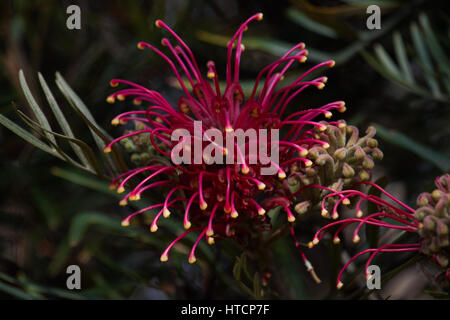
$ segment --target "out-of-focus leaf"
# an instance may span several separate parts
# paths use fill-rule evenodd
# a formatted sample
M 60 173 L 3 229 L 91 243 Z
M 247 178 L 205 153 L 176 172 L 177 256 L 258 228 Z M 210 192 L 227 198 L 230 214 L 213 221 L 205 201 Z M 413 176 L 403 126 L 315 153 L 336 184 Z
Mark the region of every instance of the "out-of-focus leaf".
M 419 29 L 416 23 L 412 23 L 410 27 L 414 47 L 415 47 L 417 55 L 426 72 L 425 73 L 425 78 L 434 96 L 439 97 L 441 96 L 441 92 L 440 92 L 438 84 L 433 74 L 434 73 L 434 69 L 426 47 L 424 42 L 424 38 L 422 33 Z
M 446 154 L 433 150 L 415 141 L 403 134 L 394 130 L 389 130 L 385 128 L 378 124 L 376 124 L 377 134 L 383 139 L 397 146 L 405 149 L 421 157 L 431 163 L 441 170 L 445 172 L 450 169 L 450 156 Z
M 411 69 L 406 52 L 405 46 L 403 42 L 401 34 L 399 32 L 395 32 L 393 36 L 393 41 L 397 60 L 400 66 L 402 74 L 408 82 L 413 83 L 415 82 L 413 77 L 412 74 Z
M 311 19 L 301 12 L 290 7 L 286 12 L 287 17 L 292 21 L 300 25 L 308 30 L 329 38 L 337 39 L 338 35 L 335 30 L 325 25 L 319 23 Z
M 88 228 L 92 225 L 97 225 L 101 226 L 102 230 L 122 231 L 123 227 L 121 225 L 119 221 L 113 218 L 97 212 L 85 212 L 77 215 L 73 220 L 68 234 L 69 242 L 71 246 L 76 246 L 80 242 Z

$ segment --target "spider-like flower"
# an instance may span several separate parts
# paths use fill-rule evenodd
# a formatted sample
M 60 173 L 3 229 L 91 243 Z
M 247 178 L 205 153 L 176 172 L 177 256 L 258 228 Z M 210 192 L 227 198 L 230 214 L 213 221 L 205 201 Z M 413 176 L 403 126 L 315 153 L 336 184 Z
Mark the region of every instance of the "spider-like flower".
M 277 193 L 292 163 L 304 168 L 313 165 L 312 161 L 307 158 L 308 150 L 314 146 L 328 147 L 328 143 L 317 138 L 316 128 L 321 132 L 326 130 L 327 126 L 314 120 L 319 116 L 332 117 L 332 110 L 345 111 L 344 101 L 336 101 L 314 109 L 301 110 L 285 117 L 284 113 L 289 103 L 298 95 L 309 87 L 323 88 L 327 78 L 322 76 L 311 80 L 304 80 L 310 73 L 321 67 L 333 67 L 335 63 L 332 59 L 316 65 L 286 86 L 279 86 L 289 68 L 296 62 L 304 63 L 308 53 L 303 43 L 297 44 L 279 59 L 261 70 L 256 78 L 252 93 L 246 98 L 239 82 L 239 67 L 244 46 L 241 42 L 249 22 L 261 20 L 263 15 L 259 13 L 252 16 L 239 27 L 227 46 L 226 87 L 221 86 L 214 62 L 207 62 L 206 79 L 202 74 L 193 53 L 183 40 L 161 20 L 156 21 L 156 27 L 165 29 L 175 40 L 175 44 L 165 37 L 161 42 L 173 57 L 169 57 L 154 46 L 145 42 L 138 42 L 138 49 L 149 49 L 156 53 L 168 63 L 184 93 L 175 108 L 160 93 L 128 81 L 117 79 L 110 81 L 113 87 L 123 84 L 129 87 L 113 93 L 106 100 L 111 103 L 132 96 L 136 105 L 146 104 L 145 110 L 131 111 L 120 114 L 112 120 L 112 125 L 123 124 L 130 120 L 137 121 L 143 129 L 132 131 L 114 140 L 104 150 L 109 153 L 115 143 L 139 135 L 146 136 L 165 161 L 133 169 L 116 177 L 110 185 L 122 194 L 136 177 L 141 181 L 133 185 L 120 203 L 125 206 L 129 200 L 139 200 L 144 192 L 167 187 L 164 201 L 133 213 L 122 222 L 125 227 L 132 217 L 152 209 L 159 209 L 151 224 L 151 232 L 157 231 L 160 217 L 168 217 L 174 209 L 182 208 L 185 232 L 175 239 L 162 254 L 161 261 L 167 261 L 169 251 L 175 243 L 194 230 L 199 234 L 189 255 L 189 262 L 196 262 L 195 251 L 200 240 L 205 237 L 210 245 L 218 237 L 233 237 L 239 241 L 249 241 L 253 232 L 271 229 L 270 220 L 265 211 L 276 205 L 283 206 L 288 221 L 292 223 L 296 219 L 290 208 L 291 202 L 287 196 Z M 260 159 L 260 153 L 251 152 L 251 144 L 261 145 L 260 138 L 246 141 L 242 149 L 234 142 L 232 148 L 236 147 L 231 163 L 224 164 L 210 163 L 203 156 L 200 163 L 177 163 L 173 161 L 176 143 L 170 137 L 181 128 L 192 135 L 180 142 L 183 151 L 189 151 L 198 138 L 194 133 L 197 121 L 202 121 L 200 131 L 204 139 L 200 143 L 202 152 L 211 145 L 225 157 L 232 152 L 223 142 L 208 136 L 207 131 L 212 128 L 226 136 L 238 130 L 285 130 L 284 135 L 277 139 L 270 138 L 266 145 L 278 145 L 279 161 Z M 267 164 L 276 169 L 272 175 L 263 175 L 260 170 Z M 261 199 L 272 198 L 266 207 L 261 206 Z
M 377 248 L 371 248 L 361 251 L 352 257 L 343 267 L 339 273 L 337 280 L 337 289 L 342 288 L 343 284 L 341 279 L 346 268 L 358 257 L 365 254 L 370 254 L 365 266 L 365 274 L 367 278 L 372 277 L 368 270 L 372 260 L 377 254 L 387 252 L 419 252 L 431 258 L 442 270 L 438 277 L 446 281 L 450 281 L 450 270 L 449 266 L 450 248 L 449 230 L 450 226 L 450 175 L 446 174 L 435 179 L 436 188 L 432 193 L 423 193 L 418 197 L 416 210 L 401 201 L 379 186 L 371 182 L 358 182 L 358 184 L 367 184 L 377 189 L 389 199 L 385 199 L 374 195 L 367 194 L 356 190 L 347 190 L 329 193 L 322 201 L 322 209 L 325 210 L 327 196 L 337 198 L 330 214 L 337 214 L 340 204 L 352 198 L 357 198 L 356 207 L 356 217 L 344 219 L 327 224 L 316 232 L 312 241 L 307 245 L 311 248 L 318 244 L 330 228 L 336 228 L 333 237 L 333 242 L 338 245 L 341 241 L 339 236 L 343 229 L 351 225 L 356 225 L 353 231 L 353 242 L 357 244 L 360 240 L 359 231 L 363 226 L 370 225 L 417 234 L 417 241 L 413 243 L 392 243 L 383 245 Z M 365 215 L 361 208 L 365 201 L 374 203 L 378 208 L 376 212 Z

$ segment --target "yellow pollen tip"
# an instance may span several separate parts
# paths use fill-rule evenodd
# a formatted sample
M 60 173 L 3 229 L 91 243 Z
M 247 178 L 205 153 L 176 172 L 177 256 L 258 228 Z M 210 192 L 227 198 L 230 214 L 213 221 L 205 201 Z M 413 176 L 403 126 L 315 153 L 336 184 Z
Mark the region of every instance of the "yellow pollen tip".
M 339 214 L 336 212 L 332 214 L 332 219 L 335 220 L 339 218 Z
M 360 210 L 358 210 L 356 214 L 356 217 L 361 218 L 363 216 L 363 212 Z
M 327 149 L 331 146 L 327 143 L 324 143 L 323 146 L 324 149 Z
M 161 28 L 162 26 L 162 21 L 158 19 L 158 20 L 155 21 L 155 25 L 157 28 Z
M 311 242 L 310 242 L 307 244 L 308 248 L 313 248 L 314 246 L 315 245 Z
M 188 221 L 184 223 L 184 227 L 187 231 L 191 226 L 191 223 L 192 222 Z
M 328 210 L 324 209 L 321 211 L 321 216 L 324 217 L 326 217 L 328 214 Z
M 133 101 L 134 105 L 141 105 L 142 101 L 143 100 L 135 99 Z
M 119 83 L 114 81 L 110 81 L 110 86 L 112 87 L 116 87 L 120 84 Z
M 300 152 L 300 156 L 302 157 L 306 157 L 308 154 L 309 153 L 308 150 L 304 149 Z
M 341 282 L 340 281 L 337 285 L 337 289 L 339 290 L 343 287 L 343 283 Z
M 136 196 L 134 195 L 130 195 L 128 199 L 131 201 L 135 201 L 136 200 Z
M 209 245 L 213 245 L 215 242 L 214 238 L 213 237 L 209 237 L 207 241 Z
M 261 21 L 263 18 L 263 13 L 259 13 L 257 19 L 259 21 Z
M 339 237 L 335 237 L 333 240 L 334 245 L 335 244 L 339 244 L 340 242 L 340 238 Z
M 341 113 L 345 112 L 347 110 L 346 106 L 342 106 L 338 108 L 338 111 Z
M 112 125 L 116 126 L 120 124 L 120 120 L 116 118 L 114 118 L 111 122 Z
M 206 234 L 208 237 L 212 237 L 214 235 L 214 231 L 212 229 L 208 229 L 206 232 Z
M 327 119 L 328 117 L 328 119 L 332 117 L 332 112 L 328 111 L 326 112 L 324 113 L 326 114 L 324 114 Z
M 243 174 L 248 174 L 249 172 L 249 168 L 246 166 L 242 166 L 241 171 Z
M 324 76 L 321 81 L 321 82 L 325 84 L 326 82 L 327 84 L 328 78 Z
M 140 50 L 144 50 L 145 48 L 145 47 L 140 41 L 137 45 L 137 48 Z
M 203 201 L 200 205 L 200 209 L 202 210 L 206 210 L 207 206 L 208 207 L 207 203 Z
M 121 194 L 122 193 L 125 191 L 124 187 L 120 187 L 117 189 L 117 193 Z
M 230 218 L 234 218 L 234 219 L 238 217 L 238 212 L 234 210 L 235 211 L 232 211 L 230 216 L 232 217 Z
M 278 178 L 281 179 L 285 179 L 286 177 L 286 173 L 284 171 L 280 171 L 279 173 L 278 171 Z
M 289 220 L 287 221 L 292 223 L 295 222 L 296 218 L 292 215 L 293 216 L 289 216 L 287 220 Z
M 258 214 L 262 216 L 263 215 L 267 212 L 262 208 L 258 210 Z
M 305 166 L 307 167 L 311 167 L 313 163 L 312 161 L 308 160 L 305 162 Z
M 117 186 L 116 184 L 110 184 L 109 186 L 109 190 L 115 190 Z
M 341 129 L 345 129 L 346 128 L 346 124 L 342 122 L 341 121 L 338 125 L 339 128 Z
M 344 198 L 346 199 L 343 199 L 342 203 L 345 205 L 350 205 L 350 200 L 348 198 Z
M 366 274 L 366 276 L 365 276 L 367 280 L 369 280 L 373 277 L 372 276 L 371 274 Z
M 317 85 L 317 88 L 320 90 L 324 88 L 325 86 L 325 84 L 323 83 L 321 83 Z
M 224 155 L 228 155 L 228 151 L 225 147 L 222 151 L 223 156 Z
M 326 130 L 327 128 L 327 126 L 326 125 L 323 125 L 319 126 L 319 131 L 322 132 Z
M 299 57 L 298 61 L 302 63 L 306 62 L 307 58 L 306 56 L 302 56 L 300 57 Z
M 190 264 L 194 264 L 196 262 L 196 258 L 193 256 L 194 257 L 189 257 L 189 260 L 188 260 Z
M 263 183 L 261 183 L 258 185 L 258 189 L 260 190 L 264 190 L 266 187 L 267 186 Z
M 417 227 L 419 228 L 417 229 L 423 229 L 424 226 L 423 223 L 419 223 Z
M 151 232 L 155 232 L 159 229 L 158 228 L 156 224 L 154 225 L 152 225 L 150 229 Z
M 126 227 L 130 225 L 130 224 L 129 220 L 124 220 L 121 222 L 121 226 Z
M 312 242 L 315 246 L 316 245 L 319 243 L 319 239 L 318 238 L 314 238 Z
M 356 243 L 358 243 L 360 241 L 360 237 L 357 235 L 356 234 L 353 238 L 353 242 Z
M 208 72 L 207 75 L 208 78 L 211 79 L 215 78 L 215 73 L 213 72 Z
M 118 93 L 117 98 L 119 101 L 124 101 L 125 100 L 125 96 L 121 94 L 119 94 Z
M 161 262 L 165 262 L 168 261 L 168 256 L 166 254 L 162 254 L 164 255 L 161 255 L 160 260 Z
M 241 51 L 245 51 L 245 45 L 243 44 L 241 44 Z
M 120 206 L 126 206 L 128 204 L 127 200 L 121 200 L 119 203 Z
M 226 132 L 233 132 L 234 131 L 233 127 L 229 126 L 226 126 L 225 129 Z
M 168 218 L 170 216 L 171 212 L 166 208 L 164 208 L 163 213 L 164 218 Z
M 331 68 L 335 66 L 335 61 L 334 60 L 330 60 L 329 64 L 328 64 L 330 68 L 331 66 Z
M 106 103 L 113 104 L 115 102 L 115 98 L 112 96 L 108 96 L 106 100 L 108 102 Z

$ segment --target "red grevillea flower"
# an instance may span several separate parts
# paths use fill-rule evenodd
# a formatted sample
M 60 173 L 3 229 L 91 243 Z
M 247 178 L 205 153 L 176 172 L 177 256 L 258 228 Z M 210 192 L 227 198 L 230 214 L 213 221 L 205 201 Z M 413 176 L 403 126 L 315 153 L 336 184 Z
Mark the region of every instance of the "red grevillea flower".
M 227 45 L 226 89 L 221 88 L 214 62 L 207 62 L 206 79 L 202 74 L 193 53 L 182 39 L 161 20 L 156 20 L 156 26 L 165 30 L 174 38 L 175 44 L 165 37 L 161 42 L 171 54 L 172 59 L 152 45 L 145 42 L 139 42 L 138 49 L 149 49 L 156 53 L 168 63 L 184 93 L 175 108 L 160 93 L 128 81 L 117 79 L 110 81 L 113 87 L 123 84 L 128 87 L 110 95 L 106 100 L 112 104 L 116 99 L 121 101 L 130 95 L 138 105 L 145 103 L 145 109 L 122 113 L 113 119 L 112 124 L 123 124 L 132 119 L 145 125 L 145 129 L 132 132 L 113 140 L 104 150 L 110 153 L 112 145 L 121 140 L 136 135 L 147 135 L 156 150 L 166 159 L 165 163 L 157 163 L 128 171 L 115 178 L 111 185 L 121 194 L 135 179 L 139 179 L 120 202 L 124 205 L 130 200 L 139 200 L 142 194 L 155 188 L 167 190 L 165 201 L 133 213 L 122 222 L 124 226 L 128 225 L 131 218 L 151 209 L 159 209 L 151 224 L 151 232 L 158 230 L 157 223 L 161 216 L 168 218 L 173 209 L 181 208 L 186 231 L 174 240 L 162 254 L 161 261 L 167 261 L 169 251 L 175 243 L 191 232 L 197 232 L 198 236 L 189 255 L 189 262 L 195 262 L 195 248 L 204 236 L 209 244 L 213 244 L 216 237 L 233 237 L 242 242 L 247 241 L 252 231 L 267 230 L 270 226 L 270 218 L 264 213 L 273 206 L 282 205 L 290 223 L 296 220 L 289 207 L 291 203 L 288 197 L 277 194 L 280 181 L 285 178 L 290 165 L 309 166 L 313 164 L 306 156 L 313 145 L 328 145 L 315 137 L 313 129 L 325 130 L 326 126 L 313 120 L 319 116 L 332 117 L 331 110 L 346 111 L 344 102 L 336 101 L 314 109 L 302 110 L 285 117 L 283 115 L 289 102 L 309 87 L 323 88 L 327 77 L 320 77 L 309 80 L 304 79 L 313 71 L 323 66 L 333 67 L 336 62 L 329 60 L 314 66 L 287 86 L 280 87 L 280 82 L 290 67 L 296 62 L 304 62 L 308 53 L 303 43 L 297 44 L 278 60 L 262 69 L 256 78 L 254 87 L 249 97 L 245 97 L 239 82 L 239 66 L 243 49 L 242 38 L 250 22 L 262 20 L 262 13 L 252 16 L 240 26 Z M 268 142 L 279 146 L 279 163 L 269 163 L 276 167 L 276 175 L 261 175 L 261 163 L 252 164 L 250 159 L 254 154 L 235 152 L 235 164 L 176 164 L 171 161 L 175 144 L 171 139 L 172 133 L 179 128 L 194 133 L 194 121 L 202 120 L 202 132 L 214 128 L 225 134 L 240 129 L 282 129 L 287 132 L 279 140 Z M 260 199 L 272 198 L 263 209 Z M 221 151 L 225 155 L 230 151 L 222 147 Z M 244 145 L 248 152 L 250 142 Z M 202 143 L 202 148 L 206 147 L 207 143 Z M 186 85 L 182 77 L 188 80 Z
M 361 184 L 366 184 L 378 189 L 389 199 L 385 200 L 375 195 L 370 195 L 354 190 L 346 190 L 338 192 L 331 192 L 323 199 L 322 210 L 327 211 L 325 205 L 327 197 L 337 197 L 338 199 L 332 209 L 331 215 L 338 215 L 338 210 L 341 203 L 347 202 L 351 199 L 356 202 L 356 217 L 344 219 L 330 223 L 319 229 L 314 236 L 312 241 L 307 245 L 311 248 L 318 244 L 330 228 L 334 227 L 333 243 L 340 244 L 339 236 L 343 229 L 351 225 L 355 225 L 353 232 L 353 242 L 357 244 L 360 240 L 359 231 L 364 225 L 371 225 L 417 234 L 417 242 L 400 244 L 391 243 L 383 245 L 377 248 L 370 248 L 362 251 L 353 256 L 343 267 L 339 273 L 337 280 L 337 288 L 340 289 L 343 285 L 341 279 L 346 268 L 357 258 L 362 255 L 369 254 L 365 267 L 365 272 L 367 279 L 371 276 L 367 269 L 377 254 L 387 252 L 419 252 L 431 257 L 443 270 L 442 275 L 450 281 L 450 268 L 448 268 L 448 259 L 450 251 L 449 235 L 450 191 L 450 174 L 436 178 L 437 189 L 432 193 L 424 193 L 419 196 L 417 202 L 419 208 L 415 210 L 372 182 L 357 182 Z M 377 204 L 378 211 L 365 216 L 361 208 L 365 201 Z

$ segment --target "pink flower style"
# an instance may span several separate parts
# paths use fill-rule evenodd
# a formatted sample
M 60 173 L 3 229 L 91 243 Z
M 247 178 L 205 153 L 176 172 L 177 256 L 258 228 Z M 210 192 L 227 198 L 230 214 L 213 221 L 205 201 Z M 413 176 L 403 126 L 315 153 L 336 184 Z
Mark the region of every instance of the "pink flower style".
M 332 209 L 331 216 L 338 217 L 338 211 L 340 204 L 350 204 L 350 199 L 354 198 L 356 202 L 356 213 L 355 217 L 332 222 L 319 229 L 315 234 L 312 241 L 308 245 L 309 249 L 315 247 L 325 235 L 328 230 L 334 227 L 333 243 L 339 244 L 341 240 L 339 236 L 343 229 L 355 224 L 353 232 L 353 242 L 357 244 L 360 240 L 359 232 L 363 226 L 370 225 L 417 234 L 417 242 L 413 243 L 398 244 L 394 243 L 382 245 L 377 248 L 370 248 L 359 252 L 348 261 L 339 272 L 337 280 L 337 289 L 342 288 L 343 284 L 341 279 L 345 270 L 354 260 L 363 255 L 368 254 L 365 266 L 365 276 L 370 279 L 368 268 L 377 254 L 389 252 L 419 252 L 431 257 L 440 267 L 444 268 L 443 277 L 450 281 L 450 271 L 448 267 L 449 243 L 450 174 L 436 178 L 437 189 L 432 193 L 424 193 L 419 196 L 417 202 L 419 208 L 415 210 L 372 182 L 360 181 L 356 184 L 366 184 L 378 189 L 389 199 L 385 200 L 375 195 L 370 195 L 354 190 L 346 190 L 338 192 L 332 190 L 322 201 L 322 215 L 326 216 L 329 212 L 324 206 L 328 197 L 339 197 Z M 361 208 L 364 201 L 371 202 L 377 205 L 378 211 L 365 216 Z M 389 218 L 391 222 L 383 219 Z
M 167 261 L 170 249 L 181 239 L 192 231 L 199 234 L 189 254 L 189 262 L 194 264 L 196 247 L 204 236 L 209 245 L 214 243 L 214 239 L 222 237 L 233 237 L 239 241 L 247 238 L 252 230 L 267 230 L 270 226 L 270 218 L 264 213 L 275 206 L 283 206 L 288 222 L 293 222 L 296 218 L 289 208 L 291 202 L 282 190 L 280 181 L 285 178 L 290 165 L 311 166 L 312 162 L 306 158 L 309 148 L 315 145 L 327 146 L 326 142 L 317 139 L 314 130 L 324 131 L 327 126 L 313 120 L 319 116 L 332 117 L 331 110 L 346 111 L 344 102 L 336 101 L 314 109 L 302 110 L 283 118 L 286 107 L 292 99 L 309 87 L 323 88 L 327 78 L 319 77 L 312 80 L 304 80 L 313 71 L 324 66 L 333 67 L 335 62 L 331 60 L 323 62 L 313 67 L 285 87 L 277 87 L 290 67 L 296 62 L 304 62 L 308 53 L 303 43 L 297 44 L 279 59 L 261 70 L 258 75 L 250 96 L 246 99 L 239 83 L 239 67 L 243 49 L 242 38 L 250 22 L 262 20 L 263 15 L 259 13 L 252 16 L 239 27 L 227 46 L 226 87 L 222 92 L 214 62 L 207 62 L 207 78 L 203 77 L 193 53 L 182 39 L 161 20 L 156 20 L 156 27 L 165 29 L 175 40 L 175 44 L 165 37 L 161 42 L 173 57 L 169 57 L 154 46 L 145 42 L 138 42 L 138 49 L 149 49 L 156 53 L 168 63 L 184 93 L 175 109 L 160 93 L 129 81 L 118 79 L 111 80 L 111 86 L 115 87 L 121 84 L 129 86 L 112 94 L 106 100 L 112 104 L 116 99 L 122 101 L 129 96 L 134 98 L 135 105 L 146 104 L 145 110 L 125 112 L 114 118 L 112 124 L 123 124 L 130 120 L 141 121 L 146 129 L 132 132 L 116 139 L 106 146 L 105 152 L 110 152 L 113 145 L 123 139 L 135 135 L 147 135 L 156 150 L 168 160 L 172 160 L 174 144 L 170 138 L 174 130 L 182 128 L 192 133 L 194 129 L 194 121 L 202 120 L 203 132 L 213 127 L 224 133 L 239 129 L 287 129 L 283 137 L 271 142 L 279 145 L 279 163 L 270 163 L 277 168 L 275 175 L 260 175 L 261 163 L 250 164 L 248 153 L 245 157 L 238 150 L 235 154 L 236 164 L 217 165 L 199 164 L 155 164 L 130 170 L 116 177 L 110 185 L 122 194 L 133 179 L 144 176 L 121 200 L 121 205 L 126 205 L 128 201 L 140 199 L 142 194 L 155 188 L 168 188 L 164 201 L 133 213 L 123 220 L 122 225 L 128 226 L 131 218 L 152 209 L 159 209 L 149 229 L 154 233 L 158 228 L 158 222 L 161 216 L 168 218 L 173 209 L 180 208 L 184 215 L 183 221 L 186 231 L 176 238 L 161 255 L 161 261 Z M 264 208 L 258 201 L 273 197 Z M 185 83 L 178 69 L 184 73 Z M 223 155 L 229 151 L 222 147 Z M 261 81 L 262 89 L 257 93 Z

